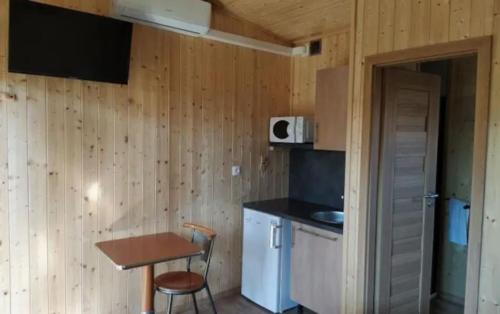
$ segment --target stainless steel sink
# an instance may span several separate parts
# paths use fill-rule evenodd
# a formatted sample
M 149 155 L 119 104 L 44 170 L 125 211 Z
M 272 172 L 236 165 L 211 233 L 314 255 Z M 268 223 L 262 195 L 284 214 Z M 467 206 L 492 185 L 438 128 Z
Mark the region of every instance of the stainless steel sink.
M 318 221 L 330 223 L 335 224 L 343 224 L 344 222 L 344 212 L 338 211 L 318 211 L 320 212 L 316 212 L 311 215 L 311 218 Z

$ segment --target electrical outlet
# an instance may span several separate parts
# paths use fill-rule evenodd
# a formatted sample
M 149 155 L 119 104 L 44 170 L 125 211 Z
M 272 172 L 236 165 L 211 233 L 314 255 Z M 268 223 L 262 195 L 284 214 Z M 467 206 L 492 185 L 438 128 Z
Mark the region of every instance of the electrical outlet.
M 241 169 L 239 165 L 235 165 L 237 166 L 232 166 L 232 175 L 233 177 L 238 176 L 241 174 Z

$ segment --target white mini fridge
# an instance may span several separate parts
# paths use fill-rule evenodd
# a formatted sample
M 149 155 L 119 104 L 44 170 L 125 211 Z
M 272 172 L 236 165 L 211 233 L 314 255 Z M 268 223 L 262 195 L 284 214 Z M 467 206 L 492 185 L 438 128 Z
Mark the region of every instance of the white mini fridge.
M 291 242 L 291 224 L 289 220 L 284 219 L 257 211 L 244 208 L 243 235 L 242 280 L 241 292 L 243 296 L 274 313 L 281 313 L 298 305 L 290 299 L 290 264 Z

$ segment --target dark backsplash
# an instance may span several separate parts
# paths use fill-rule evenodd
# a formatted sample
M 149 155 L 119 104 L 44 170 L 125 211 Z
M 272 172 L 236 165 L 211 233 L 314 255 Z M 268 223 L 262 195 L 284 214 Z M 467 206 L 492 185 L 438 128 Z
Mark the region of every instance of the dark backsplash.
M 341 198 L 344 192 L 345 164 L 345 152 L 340 152 L 320 151 L 297 149 L 292 149 L 290 153 L 290 170 L 289 197 L 308 202 L 331 206 L 336 208 L 343 209 L 343 201 Z

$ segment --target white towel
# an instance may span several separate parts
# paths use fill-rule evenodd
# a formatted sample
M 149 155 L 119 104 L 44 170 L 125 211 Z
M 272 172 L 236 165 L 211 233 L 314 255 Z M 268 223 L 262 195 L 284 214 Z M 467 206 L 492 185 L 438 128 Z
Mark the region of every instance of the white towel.
M 468 242 L 468 226 L 470 211 L 468 208 L 466 203 L 455 198 L 451 198 L 448 203 L 449 219 L 449 241 L 459 245 L 467 246 Z

